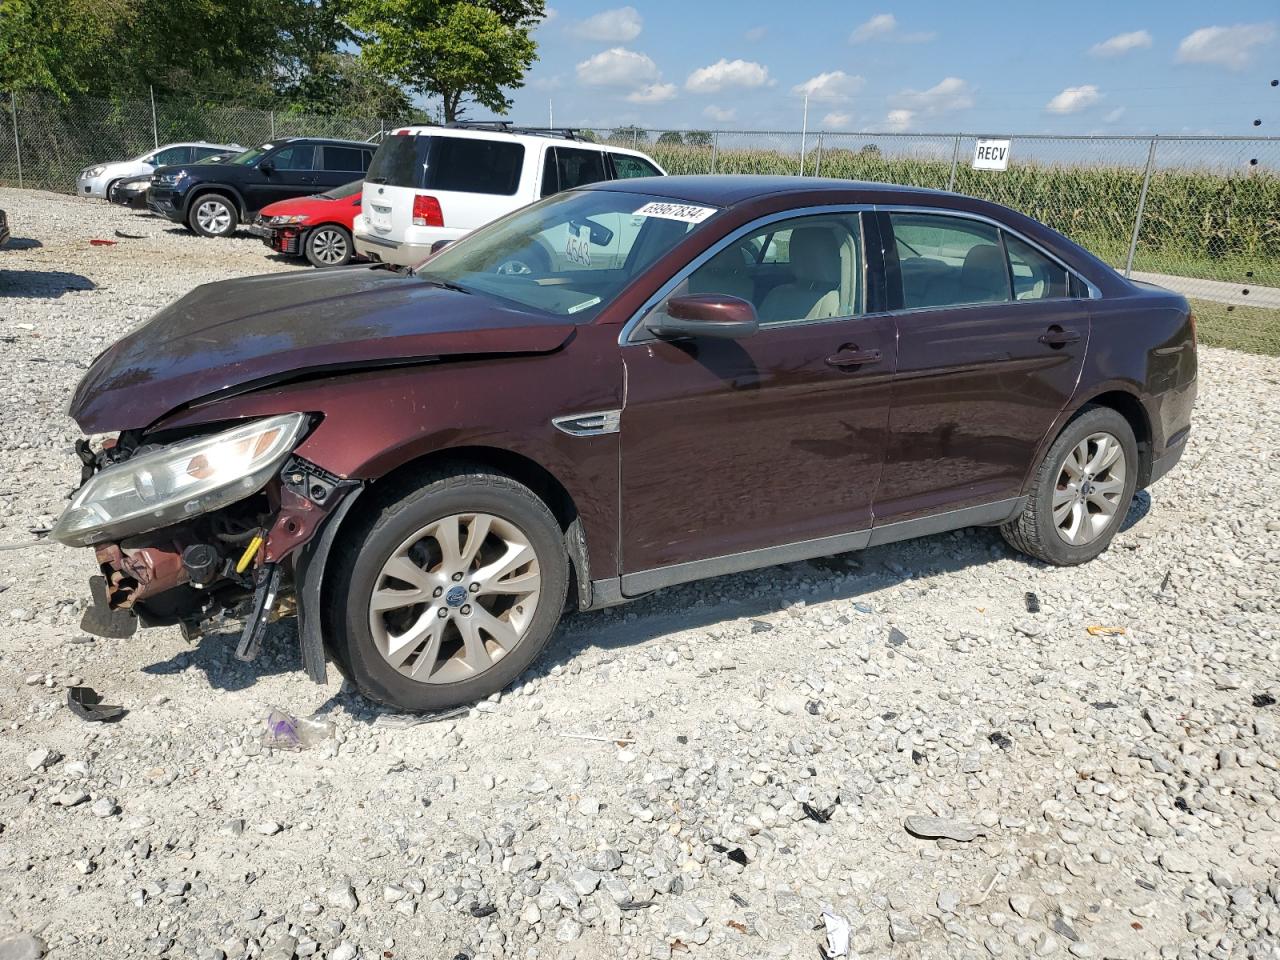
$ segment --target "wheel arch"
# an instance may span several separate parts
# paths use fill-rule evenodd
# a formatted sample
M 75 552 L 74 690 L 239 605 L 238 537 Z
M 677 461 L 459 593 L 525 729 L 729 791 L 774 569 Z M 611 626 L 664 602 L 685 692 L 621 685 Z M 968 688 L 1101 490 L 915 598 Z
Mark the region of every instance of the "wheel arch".
M 219 183 L 210 183 L 208 184 L 200 184 L 192 188 L 187 197 L 184 209 L 184 219 L 190 216 L 191 209 L 200 196 L 210 193 L 218 193 L 226 196 L 236 204 L 238 215 L 243 222 L 247 217 L 247 209 L 242 195 L 238 189 L 231 185 Z
M 528 456 L 504 448 L 480 445 L 464 445 L 437 449 L 408 459 L 369 482 L 362 494 L 360 508 L 368 509 L 378 502 L 378 494 L 413 482 L 415 477 L 455 469 L 460 471 L 481 469 L 500 473 L 525 485 L 548 506 L 561 528 L 573 570 L 569 603 L 584 608 L 590 601 L 590 564 L 586 537 L 575 500 L 561 480 L 545 466 Z M 342 518 L 341 528 L 352 522 L 350 515 Z M 336 533 L 340 539 L 344 531 L 340 528 Z
M 1139 452 L 1138 481 L 1136 489 L 1141 490 L 1149 484 L 1153 460 L 1153 429 L 1151 417 L 1137 392 L 1122 384 L 1109 384 L 1089 394 L 1074 398 L 1072 405 L 1065 409 L 1056 422 L 1043 438 L 1034 458 L 1028 466 L 1022 492 L 1028 494 L 1038 466 L 1049 448 L 1066 427 L 1089 408 L 1102 407 L 1113 409 L 1126 419 L 1134 433 Z

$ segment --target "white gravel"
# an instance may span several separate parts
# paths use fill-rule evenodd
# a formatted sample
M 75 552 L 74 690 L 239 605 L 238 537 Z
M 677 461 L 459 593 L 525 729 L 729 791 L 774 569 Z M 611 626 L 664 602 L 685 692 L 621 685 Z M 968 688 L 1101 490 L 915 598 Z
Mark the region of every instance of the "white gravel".
M 1082 569 L 1050 570 L 1014 556 L 991 530 L 969 531 L 665 591 L 625 608 L 570 619 L 544 661 L 513 690 L 449 721 L 404 726 L 332 682 L 320 688 L 303 679 L 292 627 L 275 627 L 258 663 L 236 664 L 228 634 L 186 646 L 175 629 L 149 630 L 126 641 L 91 640 L 77 629 L 92 554 L 52 546 L 0 555 L 0 957 L 265 958 L 816 957 L 826 908 L 852 926 L 852 951 L 863 957 L 1280 957 L 1280 609 L 1280 360 L 1202 349 L 1200 403 L 1184 464 L 1140 499 L 1111 552 Z M 76 477 L 65 400 L 90 359 L 126 328 L 204 280 L 285 268 L 257 240 L 201 241 L 155 219 L 62 195 L 0 190 L 19 244 L 0 253 L 0 543 L 20 542 L 51 522 Z M 270 708 L 333 720 L 336 736 L 300 754 L 265 751 L 260 738 Z M 117 724 L 89 725 L 65 708 L 65 686 L 83 681 L 129 711 Z M 1091 636 L 1088 626 L 1123 627 L 1118 635 Z M 1038 594 L 1041 612 L 1026 613 L 1025 592 Z

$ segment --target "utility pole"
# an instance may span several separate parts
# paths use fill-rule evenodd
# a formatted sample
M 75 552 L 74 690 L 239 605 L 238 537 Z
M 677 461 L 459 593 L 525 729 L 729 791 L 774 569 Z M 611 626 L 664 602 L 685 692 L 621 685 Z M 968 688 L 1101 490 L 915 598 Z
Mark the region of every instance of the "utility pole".
M 807 130 L 807 123 L 809 96 L 807 92 L 804 97 L 802 124 L 802 130 L 800 150 L 800 168 L 799 175 L 803 177 L 804 173 Z

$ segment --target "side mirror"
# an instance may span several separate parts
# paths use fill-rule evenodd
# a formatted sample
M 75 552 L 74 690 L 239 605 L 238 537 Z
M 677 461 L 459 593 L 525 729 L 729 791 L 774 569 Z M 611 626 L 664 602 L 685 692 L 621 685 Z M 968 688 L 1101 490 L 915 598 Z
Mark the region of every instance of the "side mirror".
M 265 175 L 272 175 L 275 171 L 273 164 L 269 161 L 264 161 L 259 164 L 259 170 Z
M 585 219 L 583 220 L 571 220 L 569 224 L 570 230 L 575 236 L 579 235 L 583 227 L 588 227 L 590 243 L 596 246 L 608 246 L 611 242 L 614 235 L 612 230 L 593 220 Z
M 755 333 L 759 326 L 754 306 L 741 298 L 718 294 L 697 294 L 674 297 L 667 301 L 664 313 L 653 315 L 646 323 L 647 328 L 657 337 L 665 339 L 680 337 L 703 337 L 725 339 L 739 339 Z

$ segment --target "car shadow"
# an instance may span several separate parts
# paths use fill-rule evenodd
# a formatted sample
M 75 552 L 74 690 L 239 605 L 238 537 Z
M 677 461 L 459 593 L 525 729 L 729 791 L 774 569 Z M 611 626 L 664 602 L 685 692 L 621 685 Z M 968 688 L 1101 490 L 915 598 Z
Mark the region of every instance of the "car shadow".
M 707 628 L 743 618 L 763 620 L 758 627 L 762 635 L 774 629 L 762 619 L 796 605 L 855 599 L 917 578 L 977 569 L 1001 559 L 1016 558 L 1033 568 L 1044 565 L 1009 548 L 995 527 L 969 528 L 962 537 L 949 533 L 704 580 L 661 590 L 616 607 L 566 616 L 544 654 L 514 682 L 518 685 L 581 662 L 582 655 L 592 649 L 608 651 L 644 644 L 671 633 Z M 241 664 L 232 655 L 240 634 L 237 627 L 208 633 L 194 646 L 141 669 L 151 675 L 172 675 L 194 668 L 202 672 L 213 689 L 230 692 L 248 689 L 260 678 L 303 670 L 295 619 L 270 624 L 257 660 Z M 383 714 L 397 715 L 399 711 L 362 699 L 348 680 L 313 712 L 318 716 L 340 711 L 359 722 L 372 723 Z M 1136 495 L 1121 530 L 1131 529 L 1151 512 L 1151 495 L 1143 490 Z M 467 712 L 469 705 L 458 711 L 443 711 L 441 718 Z M 342 676 L 330 658 L 326 668 Z M 929 550 L 930 545 L 944 544 L 943 551 Z
M 13 270 L 5 269 L 0 260 L 0 297 L 49 298 L 56 299 L 69 292 L 79 292 L 96 290 L 97 286 L 92 280 L 82 275 L 64 271 Z
M 39 249 L 43 247 L 42 242 L 33 238 L 11 237 L 7 243 L 1 249 L 8 251 L 21 251 Z

